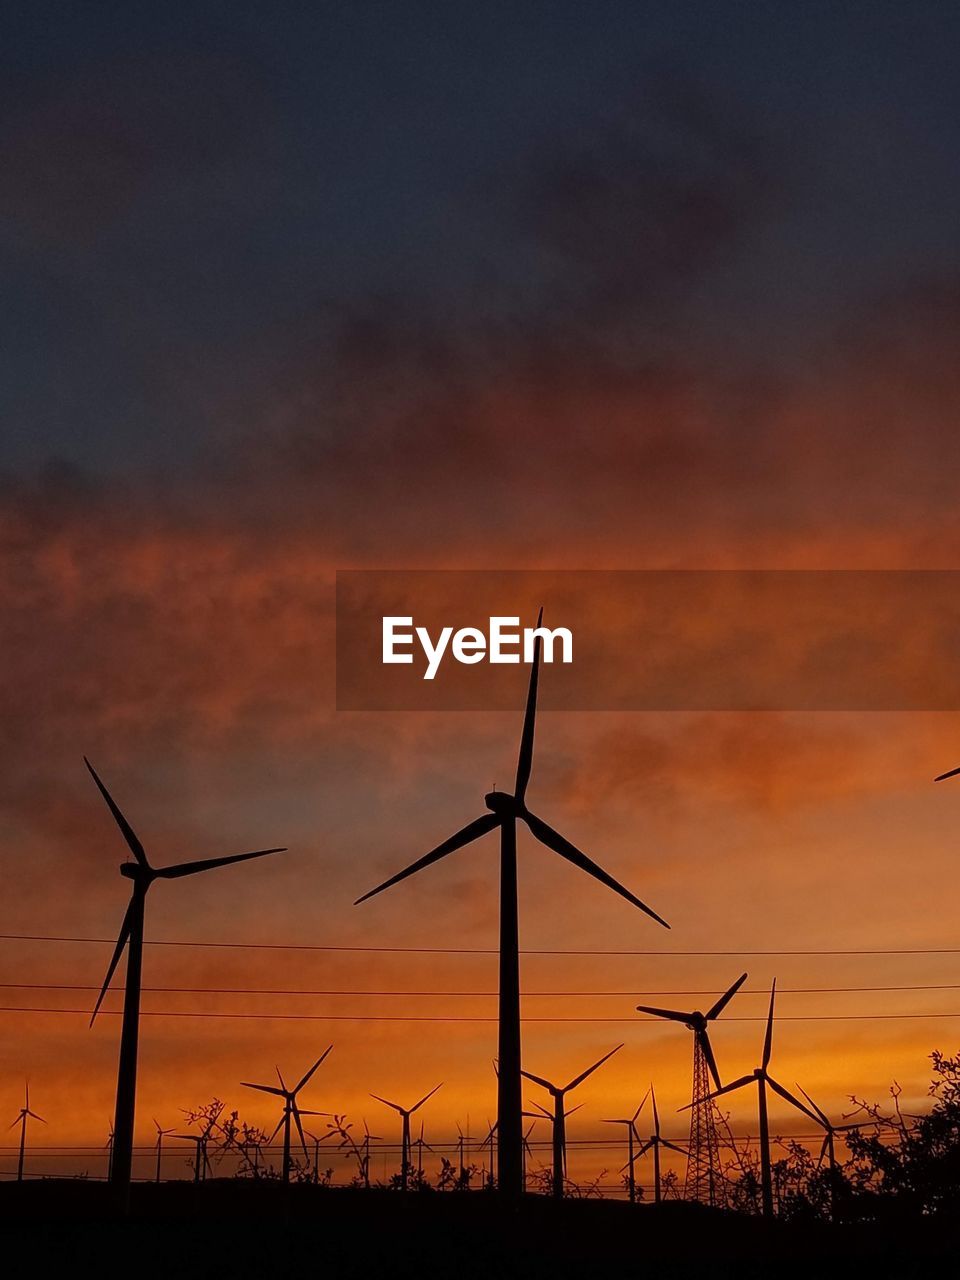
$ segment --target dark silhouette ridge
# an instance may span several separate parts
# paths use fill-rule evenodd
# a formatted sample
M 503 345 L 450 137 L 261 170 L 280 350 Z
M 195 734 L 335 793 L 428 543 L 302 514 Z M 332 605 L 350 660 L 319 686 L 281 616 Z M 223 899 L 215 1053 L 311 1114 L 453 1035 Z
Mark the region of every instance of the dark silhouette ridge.
M 540 843 L 589 874 L 667 928 L 667 922 L 529 809 L 524 799 L 532 770 L 539 671 L 543 638 L 536 636 L 524 717 L 514 794 L 492 791 L 484 797 L 489 813 L 476 819 L 418 860 L 356 900 L 357 905 L 492 831 L 500 829 L 499 995 L 498 1098 L 498 1190 L 509 1199 L 521 1196 L 523 1189 L 523 1152 L 519 954 L 516 824 L 520 819 Z M 538 613 L 537 627 L 542 626 L 543 608 Z
M 541 1108 L 545 1115 L 552 1120 L 553 1132 L 553 1154 L 552 1193 L 555 1198 L 563 1198 L 566 1173 L 566 1140 L 565 1121 L 579 1106 L 568 1111 L 564 1109 L 565 1095 L 576 1088 L 623 1047 L 621 1043 L 572 1080 L 565 1086 L 558 1086 L 541 1077 L 524 1070 L 521 1075 L 547 1090 L 554 1100 L 554 1110 L 552 1116 L 545 1108 Z
M 131 900 L 124 917 L 115 949 L 91 1017 L 92 1026 L 126 946 L 127 961 L 118 1073 L 110 1179 L 123 1197 L 127 1194 L 131 1179 L 135 1115 L 145 902 L 148 891 L 155 879 L 177 879 L 219 867 L 269 855 L 286 849 L 274 848 L 236 855 L 183 863 L 164 868 L 152 868 L 142 844 L 89 761 L 84 756 L 84 761 L 134 857 L 134 861 L 122 863 L 120 873 L 132 882 Z
M 401 1190 L 406 1191 L 408 1187 L 410 1170 L 410 1149 L 411 1145 L 410 1130 L 410 1117 L 431 1097 L 443 1086 L 441 1082 L 420 1099 L 415 1105 L 409 1108 L 403 1108 L 400 1104 L 393 1102 L 374 1094 L 369 1095 L 378 1101 L 398 1112 L 402 1118 L 401 1165 L 400 1176 L 400 1184 Z
M 301 1117 L 305 1115 L 326 1115 L 330 1113 L 301 1110 L 297 1104 L 297 1097 L 332 1050 L 332 1043 L 305 1074 L 294 1088 L 288 1090 L 278 1066 L 276 1070 L 281 1087 L 245 1082 L 241 1082 L 242 1086 L 283 1098 L 284 1104 L 282 1116 L 271 1136 L 267 1141 L 270 1142 L 282 1128 L 283 1132 L 283 1150 L 282 1181 L 289 1185 L 292 1164 L 291 1149 L 291 1123 L 295 1122 L 305 1158 L 309 1161 L 309 1155 Z

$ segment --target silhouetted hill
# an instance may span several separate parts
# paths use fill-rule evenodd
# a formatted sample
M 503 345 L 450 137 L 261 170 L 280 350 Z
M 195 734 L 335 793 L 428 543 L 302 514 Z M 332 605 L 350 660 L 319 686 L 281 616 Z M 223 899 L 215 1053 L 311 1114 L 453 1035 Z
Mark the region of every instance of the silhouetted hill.
M 24 1247 L 37 1275 L 68 1274 L 79 1267 L 97 1276 L 253 1278 L 319 1275 L 356 1280 L 382 1276 L 524 1278 L 655 1277 L 660 1280 L 678 1277 L 871 1276 L 921 1277 L 953 1273 L 960 1258 L 958 1225 L 931 1219 L 841 1225 L 770 1223 L 682 1203 L 635 1207 L 620 1202 L 529 1197 L 512 1213 L 503 1211 L 495 1198 L 484 1194 L 413 1194 L 313 1187 L 215 1180 L 198 1187 L 183 1182 L 134 1186 L 129 1218 L 117 1218 L 106 1185 L 81 1181 L 44 1180 L 0 1186 L 0 1219 L 8 1251 Z

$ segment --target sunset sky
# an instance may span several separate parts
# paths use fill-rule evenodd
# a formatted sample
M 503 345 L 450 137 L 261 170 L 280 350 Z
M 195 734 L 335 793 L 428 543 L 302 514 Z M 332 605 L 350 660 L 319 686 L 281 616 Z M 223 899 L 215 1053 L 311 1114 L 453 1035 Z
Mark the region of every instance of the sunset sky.
M 946 3 L 685 3 L 316 5 L 196 2 L 190 5 L 35 3 L 7 16 L 0 46 L 0 423 L 2 934 L 113 939 L 126 903 L 122 841 L 81 762 L 88 754 L 158 864 L 283 844 L 289 853 L 151 891 L 148 939 L 362 948 L 495 948 L 497 935 L 495 836 L 363 905 L 352 900 L 480 813 L 483 793 L 515 772 L 524 673 L 513 713 L 336 713 L 334 698 L 334 571 L 352 568 L 960 568 L 960 361 L 957 7 Z M 622 1040 L 626 1047 L 583 1090 L 570 1137 L 609 1137 L 599 1119 L 631 1113 L 652 1078 L 670 1136 L 683 1135 L 690 1089 L 690 1033 L 636 1016 L 637 1002 L 703 1008 L 745 968 L 751 975 L 713 1037 L 723 1075 L 754 1067 L 771 978 L 782 987 L 772 1072 L 835 1114 L 899 1080 L 912 1107 L 924 1105 L 931 1049 L 953 1050 L 960 1032 L 960 955 L 923 953 L 960 947 L 960 779 L 933 787 L 932 776 L 960 763 L 960 713 L 545 713 L 540 719 L 530 804 L 672 923 L 670 934 L 528 839 L 521 843 L 521 943 L 530 950 L 649 951 L 647 955 L 530 955 L 523 960 L 525 1066 L 566 1080 Z M 427 1111 L 428 1138 L 482 1129 L 495 1112 L 493 995 L 360 995 L 364 992 L 495 992 L 494 954 L 147 947 L 144 986 L 337 991 L 345 996 L 145 992 L 144 1009 L 314 1015 L 314 1020 L 143 1019 L 137 1139 L 214 1094 L 268 1125 L 274 1108 L 238 1082 L 301 1074 L 331 1041 L 336 1045 L 302 1104 L 397 1128 L 368 1092 L 411 1102 L 444 1080 Z M 6 1010 L 92 1008 L 109 945 L 0 939 L 0 1122 L 18 1112 L 27 1075 L 46 1144 L 103 1144 L 112 1113 L 119 1018 Z M 469 1016 L 490 1022 L 323 1021 L 320 1016 Z M 731 1123 L 753 1132 L 753 1100 L 734 1096 Z M 756 954 L 897 949 L 904 955 Z M 775 1107 L 778 1132 L 807 1131 Z

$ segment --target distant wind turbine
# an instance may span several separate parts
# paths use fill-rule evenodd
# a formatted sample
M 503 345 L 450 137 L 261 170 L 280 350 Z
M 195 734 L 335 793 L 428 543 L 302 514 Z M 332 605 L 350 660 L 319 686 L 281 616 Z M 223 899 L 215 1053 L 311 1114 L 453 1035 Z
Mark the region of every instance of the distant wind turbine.
M 498 1188 L 505 1197 L 518 1198 L 523 1190 L 521 1046 L 516 827 L 520 819 L 540 843 L 589 874 L 665 927 L 667 922 L 528 808 L 525 798 L 532 768 L 539 671 L 542 645 L 542 608 L 538 619 L 514 793 L 492 791 L 484 797 L 489 813 L 477 818 L 424 856 L 358 899 L 358 904 L 425 868 L 497 828 L 500 832 L 499 1040 L 498 1057 Z
M 191 861 L 164 868 L 154 868 L 150 864 L 143 846 L 89 761 L 84 756 L 84 761 L 134 857 L 134 861 L 122 863 L 120 873 L 132 882 L 132 896 L 122 923 L 117 943 L 91 1017 L 92 1026 L 126 946 L 128 950 L 118 1072 L 113 1147 L 110 1174 L 110 1182 L 125 1191 L 130 1187 L 134 1134 L 145 902 L 147 892 L 155 879 L 177 879 L 219 867 L 264 856 L 286 850 L 275 848 L 199 861 Z
M 818 1160 L 818 1168 L 827 1157 L 830 1177 L 830 1195 L 831 1217 L 836 1217 L 836 1195 L 839 1171 L 836 1157 L 835 1138 L 836 1133 L 860 1129 L 865 1126 L 863 1122 L 844 1123 L 836 1125 L 831 1122 L 825 1112 L 818 1106 L 804 1089 L 798 1084 L 797 1086 L 815 1114 L 814 1118 L 824 1131 L 824 1137 Z
M 442 1081 L 410 1108 L 403 1108 L 400 1104 L 393 1102 L 374 1094 L 370 1096 L 399 1113 L 402 1118 L 401 1167 L 401 1190 L 405 1192 L 408 1188 L 408 1180 L 411 1169 L 410 1158 L 411 1139 L 410 1134 L 410 1117 L 431 1097 L 442 1087 Z
M 709 1036 L 709 1024 L 716 1020 L 748 976 L 745 972 L 727 989 L 706 1013 L 696 1010 L 689 1012 L 645 1006 L 637 1006 L 638 1011 L 668 1020 L 681 1023 L 693 1032 L 693 1059 L 691 1121 L 687 1155 L 686 1196 L 690 1199 L 702 1200 L 712 1205 L 718 1202 L 719 1162 L 719 1149 L 712 1103 L 707 1100 L 711 1087 L 710 1080 L 718 1090 L 722 1083 Z
M 654 1131 L 650 1138 L 639 1147 L 632 1159 L 639 1160 L 647 1151 L 652 1150 L 654 1157 L 654 1196 L 655 1204 L 660 1205 L 662 1201 L 661 1165 L 660 1148 L 664 1147 L 686 1157 L 687 1153 L 679 1146 L 662 1137 L 659 1118 L 654 1089 L 652 1085 L 649 1092 L 652 1102 L 652 1108 L 654 1120 Z
M 553 1123 L 553 1194 L 555 1198 L 563 1198 L 566 1167 L 566 1144 L 565 1119 L 572 1112 L 566 1112 L 564 1108 L 565 1095 L 576 1088 L 611 1057 L 623 1047 L 621 1043 L 563 1087 L 558 1086 L 547 1080 L 524 1070 L 521 1075 L 547 1090 L 554 1101 L 554 1110 L 551 1118 Z M 548 1116 L 549 1112 L 542 1108 Z
M 635 1153 L 635 1142 L 639 1143 L 640 1139 L 636 1129 L 636 1122 L 645 1104 L 650 1090 L 640 1102 L 632 1117 L 627 1118 L 605 1119 L 603 1123 L 623 1125 L 626 1127 L 628 1147 L 628 1160 L 624 1168 L 627 1172 L 628 1180 L 628 1198 L 630 1203 L 636 1203 L 636 1189 L 634 1169 Z
M 154 1124 L 157 1132 L 156 1151 L 156 1160 L 155 1183 L 161 1182 L 161 1165 L 163 1138 L 174 1133 L 175 1129 L 163 1129 L 154 1117 Z
M 45 1124 L 45 1120 L 30 1109 L 29 1092 L 29 1082 L 25 1086 L 25 1104 L 20 1110 L 18 1117 L 10 1124 L 9 1129 L 14 1129 L 19 1123 L 20 1131 L 17 1182 L 23 1182 L 27 1125 L 28 1117 Z
M 770 1075 L 768 1069 L 772 1051 L 772 1042 L 776 981 L 772 985 L 761 1063 L 752 1073 L 739 1078 L 707 1095 L 707 1099 L 713 1099 L 751 1084 L 756 1084 L 758 1092 L 759 1136 L 760 1144 L 762 1209 L 764 1217 L 772 1218 L 774 1213 L 771 1162 L 766 1090 L 767 1086 L 815 1123 L 820 1124 L 818 1117 Z
M 332 1050 L 332 1043 L 316 1061 L 293 1089 L 288 1089 L 278 1067 L 276 1069 L 280 1087 L 245 1082 L 241 1082 L 243 1086 L 282 1098 L 284 1102 L 283 1112 L 279 1123 L 268 1140 L 268 1145 L 282 1128 L 283 1132 L 283 1148 L 282 1179 L 285 1184 L 289 1183 L 292 1164 L 291 1153 L 291 1123 L 295 1122 L 305 1157 L 309 1161 L 309 1156 L 301 1116 L 306 1115 L 318 1115 L 327 1113 L 301 1110 L 297 1104 L 297 1096 Z

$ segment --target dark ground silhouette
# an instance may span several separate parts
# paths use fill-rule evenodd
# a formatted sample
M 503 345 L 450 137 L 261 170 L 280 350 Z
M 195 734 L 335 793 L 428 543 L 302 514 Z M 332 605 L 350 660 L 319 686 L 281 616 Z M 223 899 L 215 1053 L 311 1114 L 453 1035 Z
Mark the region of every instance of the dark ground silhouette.
M 36 1275 L 64 1274 L 80 1265 L 100 1276 L 171 1277 L 256 1277 L 325 1275 L 349 1280 L 384 1276 L 525 1277 L 674 1277 L 871 1276 L 924 1277 L 953 1274 L 960 1259 L 960 1231 L 955 1220 L 880 1215 L 876 1221 L 835 1226 L 825 1223 L 775 1223 L 680 1202 L 638 1208 L 621 1202 L 587 1200 L 558 1202 L 528 1195 L 515 1210 L 503 1209 L 496 1197 L 483 1195 L 416 1195 L 216 1180 L 197 1186 L 187 1182 L 133 1185 L 130 1218 L 119 1221 L 111 1211 L 111 1189 L 103 1184 L 47 1180 L 0 1186 L 0 1215 L 8 1256 L 22 1245 Z

